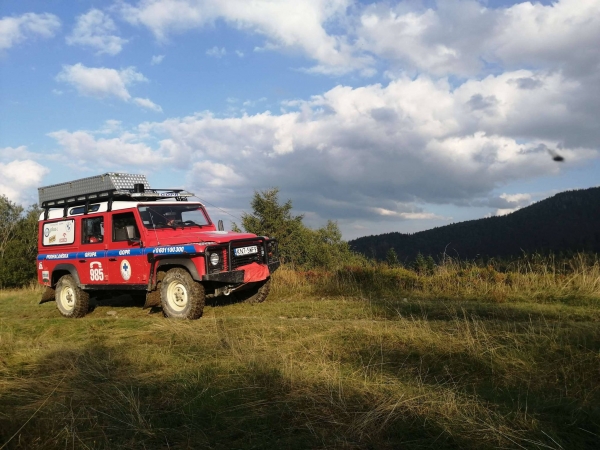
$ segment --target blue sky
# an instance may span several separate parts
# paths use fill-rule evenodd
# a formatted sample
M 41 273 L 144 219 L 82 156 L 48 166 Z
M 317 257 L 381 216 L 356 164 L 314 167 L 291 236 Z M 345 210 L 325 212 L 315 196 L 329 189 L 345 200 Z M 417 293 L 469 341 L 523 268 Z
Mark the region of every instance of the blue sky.
M 312 227 L 323 225 L 327 219 L 337 220 L 346 239 L 392 231 L 412 232 L 454 222 L 509 212 L 564 190 L 597 186 L 600 100 L 600 0 L 567 0 L 536 2 L 453 0 L 440 1 L 266 0 L 120 0 L 114 1 L 4 0 L 0 5 L 0 193 L 24 205 L 36 201 L 37 187 L 110 171 L 144 173 L 155 187 L 187 187 L 209 204 L 214 219 L 232 220 L 247 209 L 253 191 L 279 186 L 282 200 L 290 198 Z M 561 164 L 553 162 L 547 150 L 559 151 L 567 160 Z

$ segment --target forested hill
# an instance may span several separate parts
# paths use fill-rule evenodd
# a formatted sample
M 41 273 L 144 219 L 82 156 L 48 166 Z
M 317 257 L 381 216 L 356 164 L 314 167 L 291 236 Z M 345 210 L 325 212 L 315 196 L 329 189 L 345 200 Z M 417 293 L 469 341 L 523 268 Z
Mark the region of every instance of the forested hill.
M 600 252 L 600 187 L 582 190 L 566 191 L 505 216 L 499 216 L 457 223 L 412 234 L 404 234 L 396 232 L 359 238 L 349 242 L 352 249 L 368 256 L 374 256 L 378 259 L 384 259 L 389 249 L 394 248 L 400 261 L 409 261 L 414 259 L 419 252 L 425 256 L 429 255 L 436 257 L 443 254 L 445 249 L 447 255 L 464 259 L 473 259 L 479 257 L 512 257 L 535 252 L 550 253 L 569 253 L 579 251 Z

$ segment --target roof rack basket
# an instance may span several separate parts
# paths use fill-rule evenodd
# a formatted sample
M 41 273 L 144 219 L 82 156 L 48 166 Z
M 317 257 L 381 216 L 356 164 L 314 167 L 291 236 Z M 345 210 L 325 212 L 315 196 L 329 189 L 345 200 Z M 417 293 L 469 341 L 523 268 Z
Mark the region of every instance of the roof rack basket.
M 182 189 L 152 189 L 144 175 L 121 173 L 106 173 L 101 175 L 80 179 L 69 182 L 38 188 L 39 204 L 44 210 L 44 217 L 46 221 L 50 209 L 64 208 L 63 216 L 66 217 L 68 208 L 75 206 L 84 206 L 84 214 L 88 214 L 90 203 L 108 201 L 108 211 L 112 210 L 112 202 L 116 200 L 135 201 L 152 201 L 169 198 L 179 201 L 187 201 L 187 197 L 193 196 L 193 194 Z

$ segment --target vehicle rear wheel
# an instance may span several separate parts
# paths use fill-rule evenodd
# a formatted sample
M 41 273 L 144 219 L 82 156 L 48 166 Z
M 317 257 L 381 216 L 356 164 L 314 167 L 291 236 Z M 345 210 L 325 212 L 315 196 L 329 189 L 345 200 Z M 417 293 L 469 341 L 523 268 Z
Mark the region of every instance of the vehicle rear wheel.
M 271 280 L 270 278 L 265 281 L 258 283 L 254 286 L 250 288 L 236 293 L 237 298 L 246 303 L 254 304 L 258 303 L 262 303 L 266 299 L 269 294 L 271 286 Z
M 165 316 L 171 318 L 187 319 L 194 320 L 200 318 L 202 315 L 205 302 L 205 293 L 204 288 L 201 284 L 194 281 L 191 276 L 185 269 L 179 268 L 175 268 L 168 271 L 161 283 L 160 289 L 161 305 Z
M 55 289 L 55 301 L 60 312 L 64 317 L 71 318 L 80 318 L 85 316 L 89 309 L 89 294 L 81 289 L 71 275 L 64 275 L 59 280 Z

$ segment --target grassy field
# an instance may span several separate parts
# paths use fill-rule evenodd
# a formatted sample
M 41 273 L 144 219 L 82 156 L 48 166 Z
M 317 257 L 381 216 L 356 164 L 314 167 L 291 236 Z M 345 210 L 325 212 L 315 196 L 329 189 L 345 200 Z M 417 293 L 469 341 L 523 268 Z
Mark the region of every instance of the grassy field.
M 53 303 L 38 305 L 40 290 L 0 291 L 0 449 L 158 449 L 237 448 L 444 449 L 449 448 L 600 449 L 600 279 L 597 268 L 569 275 L 546 273 L 496 274 L 492 269 L 437 271 L 435 275 L 421 276 L 401 270 L 348 270 L 337 273 L 278 271 L 271 297 L 261 305 L 225 304 L 208 306 L 199 322 L 166 320 L 159 311 L 147 311 L 126 295 L 101 304 L 83 319 L 62 319 Z

